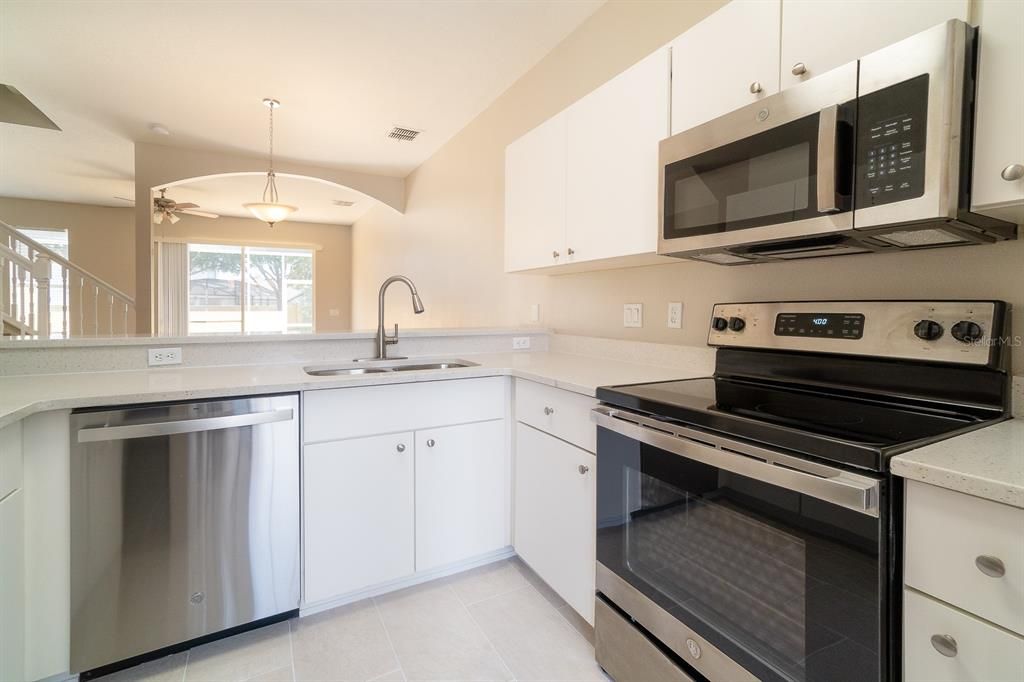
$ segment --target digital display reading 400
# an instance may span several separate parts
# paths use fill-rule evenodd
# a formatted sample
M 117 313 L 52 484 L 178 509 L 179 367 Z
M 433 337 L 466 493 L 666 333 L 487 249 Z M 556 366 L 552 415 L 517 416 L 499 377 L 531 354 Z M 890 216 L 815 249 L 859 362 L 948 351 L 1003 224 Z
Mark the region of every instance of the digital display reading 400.
M 774 334 L 778 336 L 806 336 L 845 339 L 858 339 L 862 337 L 865 317 L 863 314 L 851 313 L 839 314 L 797 313 L 779 313 L 776 318 Z

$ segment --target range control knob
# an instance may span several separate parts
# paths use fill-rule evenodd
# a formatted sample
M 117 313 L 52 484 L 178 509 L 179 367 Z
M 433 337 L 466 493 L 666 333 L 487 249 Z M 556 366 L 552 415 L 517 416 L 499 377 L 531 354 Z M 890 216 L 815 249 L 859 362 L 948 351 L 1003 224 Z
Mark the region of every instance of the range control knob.
M 958 341 L 965 343 L 973 343 L 979 341 L 982 337 L 983 333 L 981 328 L 977 323 L 964 320 L 956 323 L 951 330 L 951 335 Z
M 721 317 L 713 317 L 711 325 L 714 330 L 719 331 L 724 331 L 728 326 L 728 319 Z
M 745 322 L 743 318 L 739 317 L 730 317 L 728 321 L 728 325 L 729 329 L 735 332 L 739 332 L 743 330 L 745 326 Z
M 920 339 L 928 341 L 939 339 L 943 334 L 944 330 L 941 324 L 933 320 L 924 319 L 918 322 L 914 328 L 914 334 Z

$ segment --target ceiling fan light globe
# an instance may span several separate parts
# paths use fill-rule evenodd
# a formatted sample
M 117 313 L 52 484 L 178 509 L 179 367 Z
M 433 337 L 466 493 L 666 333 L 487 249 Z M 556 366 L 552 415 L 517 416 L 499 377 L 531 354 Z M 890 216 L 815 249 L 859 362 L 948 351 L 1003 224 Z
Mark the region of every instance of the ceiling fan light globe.
M 286 219 L 291 213 L 297 210 L 297 207 L 278 203 L 270 203 L 258 202 L 243 204 L 243 207 L 247 209 L 258 219 L 271 225 Z
M 168 218 L 171 224 L 176 224 L 180 219 L 181 218 L 176 215 L 172 213 L 168 215 Z
M 156 212 L 153 216 L 153 220 L 154 224 L 158 225 L 162 224 L 163 218 L 164 217 L 162 212 Z

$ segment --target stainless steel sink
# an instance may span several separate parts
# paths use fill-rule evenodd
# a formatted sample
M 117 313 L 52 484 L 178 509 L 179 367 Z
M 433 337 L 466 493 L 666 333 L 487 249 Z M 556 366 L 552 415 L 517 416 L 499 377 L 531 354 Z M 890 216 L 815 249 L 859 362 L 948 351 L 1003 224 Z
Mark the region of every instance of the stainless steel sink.
M 334 367 L 314 366 L 303 368 L 307 374 L 313 376 L 333 376 L 358 375 L 397 372 L 438 370 L 470 367 L 477 366 L 477 363 L 461 360 L 449 360 L 451 361 L 401 363 L 389 362 L 387 364 L 367 366 L 368 365 Z
M 417 364 L 397 365 L 392 367 L 393 371 L 410 371 L 427 370 L 444 369 L 463 368 L 472 366 L 476 366 L 475 363 L 459 362 L 441 362 L 437 363 L 429 363 Z
M 306 373 L 313 376 L 359 375 L 377 373 L 386 373 L 391 371 L 391 368 L 366 367 L 357 367 L 355 368 L 324 368 L 320 369 L 314 368 L 305 368 Z

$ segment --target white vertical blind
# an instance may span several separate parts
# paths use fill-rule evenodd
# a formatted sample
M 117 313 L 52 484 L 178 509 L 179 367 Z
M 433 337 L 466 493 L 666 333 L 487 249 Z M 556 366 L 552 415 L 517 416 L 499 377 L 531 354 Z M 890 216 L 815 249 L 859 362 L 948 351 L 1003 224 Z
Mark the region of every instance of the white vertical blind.
M 158 242 L 158 278 L 157 287 L 158 309 L 158 335 L 163 336 L 186 336 L 188 331 L 189 287 L 189 257 L 187 244 L 170 242 Z

